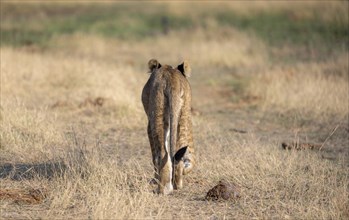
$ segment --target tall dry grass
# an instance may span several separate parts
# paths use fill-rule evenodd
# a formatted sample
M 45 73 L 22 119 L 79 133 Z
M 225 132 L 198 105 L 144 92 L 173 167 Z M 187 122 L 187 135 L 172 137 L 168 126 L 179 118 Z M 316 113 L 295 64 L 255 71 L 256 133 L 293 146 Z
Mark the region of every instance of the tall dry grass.
M 114 65 L 111 67 L 89 59 L 79 59 L 79 57 L 67 56 L 67 54 L 62 54 L 57 56 L 36 54 L 25 52 L 21 53 L 12 49 L 1 49 L 2 57 L 1 69 L 2 75 L 2 86 L 3 102 L 16 97 L 26 101 L 26 105 L 35 108 L 39 108 L 46 107 L 56 101 L 63 100 L 79 101 L 89 96 L 100 96 L 112 99 L 116 102 L 122 104 L 124 101 L 127 104 L 134 102 L 136 106 L 139 102 L 135 100 L 136 92 L 131 89 L 138 86 L 142 83 L 137 81 L 137 75 L 144 75 L 136 72 L 128 66 Z M 115 87 L 120 89 L 115 93 Z M 16 84 L 18 89 L 13 89 Z M 127 91 L 128 87 L 131 90 Z
M 347 100 L 348 96 L 347 54 L 340 54 L 337 58 L 311 63 L 298 63 L 293 66 L 270 62 L 268 51 L 269 47 L 256 37 L 237 30 L 218 27 L 213 21 L 207 21 L 209 29 L 199 29 L 188 32 L 180 31 L 137 42 L 108 39 L 80 33 L 51 39 L 50 45 L 57 45 L 44 52 L 36 48 L 1 48 L 1 112 L 0 179 L 1 189 L 16 190 L 41 189 L 46 197 L 37 204 L 14 202 L 10 199 L 0 199 L 1 218 L 41 218 L 46 219 L 67 218 L 118 219 L 149 218 L 228 218 L 249 219 L 254 218 L 299 219 L 347 219 L 349 215 L 348 167 L 345 155 L 334 161 L 324 160 L 318 152 L 308 151 L 282 151 L 274 137 L 273 131 L 267 134 L 267 141 L 255 133 L 235 134 L 225 128 L 233 125 L 237 119 L 227 113 L 222 124 L 214 117 L 225 111 L 228 102 L 215 92 L 228 84 L 235 72 L 248 74 L 251 83 L 246 90 L 249 94 L 261 97 L 263 101 L 262 109 L 266 111 L 296 111 L 303 115 L 312 115 L 315 119 L 330 120 L 332 114 L 342 117 L 348 114 Z M 187 57 L 193 65 L 193 76 L 189 79 L 193 86 L 194 104 L 204 114 L 194 117 L 194 136 L 198 161 L 197 167 L 185 180 L 185 188 L 170 196 L 161 196 L 153 193 L 154 186 L 148 184 L 153 171 L 146 132 L 146 119 L 140 101 L 141 88 L 147 79 L 146 64 L 150 58 L 158 58 L 160 62 L 175 65 Z M 242 198 L 235 201 L 211 202 L 203 200 L 207 191 L 221 179 L 226 179 L 240 185 Z M 211 111 L 207 103 L 216 103 L 217 112 Z M 105 101 L 100 105 L 95 103 L 99 96 Z M 280 4 L 287 9 L 287 2 Z
M 316 219 L 345 218 L 348 214 L 348 189 L 346 185 L 348 178 L 348 169 L 344 158 L 342 158 L 342 166 L 338 166 L 328 161 L 321 160 L 319 155 L 312 151 L 302 152 L 296 151 L 284 152 L 279 147 L 278 142 L 265 142 L 253 134 L 243 137 L 239 135 L 233 135 L 218 129 L 216 125 L 204 124 L 209 127 L 198 135 L 201 153 L 200 157 L 201 164 L 198 172 L 208 180 L 215 181 L 224 178 L 237 183 L 241 186 L 244 196 L 242 200 L 233 205 L 233 209 L 230 214 L 236 218 L 251 218 L 255 217 L 262 218 L 312 218 Z
M 275 67 L 260 74 L 253 78 L 248 90 L 252 95 L 262 97 L 263 107 L 266 110 L 273 110 L 284 113 L 289 113 L 293 111 L 300 115 L 306 115 L 314 119 L 325 120 L 333 115 L 340 119 L 348 116 L 349 112 L 349 106 L 347 100 L 349 100 L 349 86 L 348 82 L 349 78 L 348 71 L 348 53 L 341 55 L 335 59 L 320 63 L 304 63 L 283 67 Z
M 59 51 L 46 54 L 33 54 L 17 50 L 2 48 L 2 98 L 1 102 L 2 112 L 1 146 L 2 160 L 13 164 L 24 163 L 30 168 L 38 162 L 61 164 L 49 179 L 33 171 L 32 178 L 14 182 L 10 175 L 0 180 L 3 187 L 7 189 L 20 188 L 42 188 L 47 190 L 47 196 L 41 206 L 29 205 L 25 206 L 13 204 L 7 200 L 1 201 L 2 217 L 53 218 L 131 218 L 199 218 L 203 217 L 236 218 L 346 218 L 348 214 L 348 169 L 344 162 L 338 164 L 324 160 L 315 152 L 282 152 L 276 143 L 265 143 L 253 134 L 247 137 L 235 136 L 222 129 L 208 118 L 204 116 L 194 118 L 196 144 L 199 162 L 195 171 L 186 179 L 187 185 L 183 190 L 169 197 L 155 195 L 148 183 L 152 174 L 150 153 L 146 136 L 144 116 L 138 99 L 141 87 L 147 76 L 144 72 L 138 73 L 143 59 L 136 59 L 136 64 L 114 63 L 108 60 L 95 63 L 91 57 L 78 58 L 76 54 L 64 57 Z M 241 200 L 221 203 L 203 201 L 206 191 L 222 178 L 232 181 L 241 186 L 243 196 Z M 86 98 L 100 96 L 106 98 L 107 104 L 99 108 L 79 106 Z M 281 97 L 270 96 L 276 100 L 272 104 L 286 105 L 282 98 L 291 94 L 296 98 L 298 93 L 288 90 Z M 117 129 L 127 129 L 125 134 L 109 141 L 108 136 L 104 137 L 102 133 L 112 128 L 110 135 L 117 135 Z M 302 92 L 312 92 L 297 86 L 301 81 L 296 74 L 296 79 L 290 85 Z M 326 110 L 342 113 L 346 110 L 335 108 L 323 103 Z M 264 78 L 262 77 L 252 88 L 262 88 Z M 271 87 L 272 91 L 282 92 L 284 87 Z M 332 81 L 319 78 L 327 86 L 332 85 Z M 210 59 L 201 66 L 212 65 L 215 59 Z M 81 131 L 79 125 L 82 121 L 87 130 Z M 146 55 L 146 45 L 140 53 L 141 57 Z M 311 70 L 315 72 L 311 76 L 317 76 L 315 63 Z M 206 73 L 198 73 L 202 76 L 192 80 L 201 80 Z M 277 84 L 287 82 L 273 78 Z M 62 101 L 58 107 L 51 108 L 58 101 Z M 126 108 L 122 114 L 116 114 L 121 108 Z M 308 104 L 301 107 L 307 110 L 312 106 Z M 165 52 L 154 51 L 154 55 L 160 55 Z M 21 66 L 14 65 L 13 61 L 20 61 Z M 224 62 L 215 65 L 227 67 Z M 130 155 L 124 153 L 129 147 Z M 301 106 L 295 102 L 295 109 Z M 319 68 L 323 71 L 327 65 Z M 92 136 L 98 132 L 100 136 Z M 131 52 L 136 49 L 129 47 Z M 337 95 L 343 93 L 331 93 Z M 218 49 L 220 44 L 216 43 Z
M 131 218 L 202 218 L 206 217 L 217 218 L 288 218 L 345 219 L 348 215 L 348 167 L 342 166 L 323 159 L 316 153 L 309 151 L 283 151 L 274 143 L 264 143 L 258 138 L 252 134 L 242 141 L 239 135 L 233 135 L 223 131 L 217 125 L 202 118 L 196 121 L 195 125 L 201 128 L 200 132 L 196 133 L 199 163 L 194 173 L 187 177 L 185 188 L 171 196 L 158 196 L 151 191 L 155 188 L 148 184 L 151 173 L 151 167 L 146 157 L 141 158 L 131 157 L 126 162 L 122 163 L 114 159 L 121 155 L 110 155 L 103 151 L 103 146 L 90 146 L 78 141 L 72 144 L 61 157 L 64 172 L 49 181 L 39 176 L 35 176 L 32 180 L 26 181 L 26 188 L 42 187 L 47 190 L 47 197 L 39 210 L 30 205 L 20 208 L 5 201 L 1 203 L 2 217 L 13 217 L 12 213 L 30 218 L 95 218 L 108 219 Z M 242 196 L 240 200 L 225 202 L 208 202 L 203 200 L 208 189 L 221 179 L 225 179 L 233 182 L 240 186 Z M 10 188 L 8 180 L 2 180 L 3 187 Z
M 186 30 L 171 32 L 166 36 L 156 36 L 136 42 L 98 38 L 96 36 L 79 33 L 52 39 L 51 44 L 59 48 L 58 53 L 72 53 L 87 58 L 91 56 L 100 62 L 117 63 L 121 65 L 127 64 L 139 68 L 139 71 L 144 71 L 146 62 L 139 62 L 143 60 L 149 61 L 149 57 L 158 58 L 160 62 L 176 66 L 185 59 L 189 59 L 193 66 L 204 67 L 224 67 L 228 68 L 264 65 L 268 61 L 269 57 L 265 45 L 258 38 L 232 28 L 222 28 L 213 24 L 207 29 L 197 28 L 189 32 Z

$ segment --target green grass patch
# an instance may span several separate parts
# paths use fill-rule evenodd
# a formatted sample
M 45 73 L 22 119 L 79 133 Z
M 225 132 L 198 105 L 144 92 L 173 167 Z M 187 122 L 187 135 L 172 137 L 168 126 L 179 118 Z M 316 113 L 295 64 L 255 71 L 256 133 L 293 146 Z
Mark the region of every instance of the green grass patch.
M 248 31 L 252 31 L 257 35 L 273 46 L 278 46 L 281 44 L 292 44 L 305 45 L 325 43 L 328 44 L 334 44 L 348 42 L 349 29 L 348 25 L 348 21 L 345 20 L 345 16 L 338 16 L 330 21 L 326 21 L 321 18 L 320 12 L 314 12 L 314 14 L 308 18 L 297 18 L 292 12 L 278 11 L 271 11 L 269 12 L 262 12 L 251 15 L 239 15 L 229 12 L 224 12 L 216 15 L 216 19 L 221 24 L 234 26 L 240 29 Z
M 154 10 L 147 5 L 123 4 L 96 4 L 80 5 L 76 4 L 60 5 L 52 5 L 46 4 L 42 5 L 32 4 L 5 4 L 1 11 L 1 45 L 9 45 L 18 46 L 34 44 L 40 45 L 44 45 L 54 36 L 64 35 L 79 32 L 101 35 L 107 37 L 113 37 L 132 40 L 139 39 L 172 30 L 187 28 L 192 24 L 190 18 L 168 14 L 157 5 L 158 10 Z
M 159 4 L 133 2 L 129 3 L 115 3 L 103 4 L 91 3 L 87 4 L 69 3 L 56 4 L 30 3 L 1 3 L 1 45 L 10 45 L 19 46 L 31 44 L 44 45 L 53 37 L 78 32 L 95 34 L 107 37 L 112 37 L 130 40 L 137 40 L 163 33 L 169 30 L 185 29 L 189 30 L 195 27 L 206 27 L 206 18 L 214 19 L 219 26 L 229 26 L 253 33 L 273 46 L 279 46 L 285 44 L 316 47 L 321 46 L 333 47 L 335 45 L 348 45 L 348 38 L 349 32 L 347 14 L 340 13 L 334 14 L 332 19 L 327 20 L 322 18 L 321 11 L 313 9 L 309 17 L 297 17 L 294 10 L 281 10 L 273 9 L 251 13 L 247 15 L 236 13 L 228 8 L 212 9 L 204 5 L 196 5 L 208 9 L 199 11 L 193 10 L 190 15 L 173 13 L 166 4 Z

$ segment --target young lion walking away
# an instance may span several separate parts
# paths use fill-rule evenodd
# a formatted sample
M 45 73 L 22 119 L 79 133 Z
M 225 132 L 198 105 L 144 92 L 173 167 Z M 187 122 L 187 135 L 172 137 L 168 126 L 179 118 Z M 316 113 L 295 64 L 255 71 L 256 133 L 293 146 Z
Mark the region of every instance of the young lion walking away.
M 142 92 L 142 102 L 148 118 L 148 136 L 151 148 L 153 162 L 155 170 L 155 178 L 158 183 L 158 192 L 162 194 L 168 194 L 172 192 L 173 188 L 178 189 L 183 188 L 183 176 L 190 172 L 194 165 L 194 150 L 192 132 L 191 109 L 191 89 L 187 77 L 189 77 L 191 72 L 189 64 L 185 61 L 176 68 L 166 65 L 162 66 L 157 60 L 152 59 L 147 63 L 151 74 L 149 79 L 145 85 Z

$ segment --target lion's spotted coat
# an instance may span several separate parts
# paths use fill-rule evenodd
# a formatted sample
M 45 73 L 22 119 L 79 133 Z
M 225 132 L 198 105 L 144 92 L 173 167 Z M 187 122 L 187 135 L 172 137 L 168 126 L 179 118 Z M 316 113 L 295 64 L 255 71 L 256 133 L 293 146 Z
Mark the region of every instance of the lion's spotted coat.
M 142 102 L 148 118 L 148 136 L 151 147 L 153 162 L 155 169 L 155 177 L 158 182 L 158 186 L 159 193 L 168 194 L 172 192 L 173 188 L 182 188 L 183 182 L 183 176 L 192 170 L 194 163 L 194 150 L 192 132 L 191 109 L 191 89 L 187 78 L 190 74 L 190 68 L 188 63 L 184 62 L 176 68 L 166 65 L 162 66 L 157 60 L 151 59 L 148 64 L 151 74 L 149 79 L 145 85 L 142 92 Z

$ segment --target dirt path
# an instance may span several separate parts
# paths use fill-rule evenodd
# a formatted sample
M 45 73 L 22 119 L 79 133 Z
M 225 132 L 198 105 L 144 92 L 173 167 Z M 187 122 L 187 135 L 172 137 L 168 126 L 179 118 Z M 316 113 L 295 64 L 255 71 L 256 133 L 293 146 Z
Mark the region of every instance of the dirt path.
M 219 127 L 222 131 L 231 133 L 241 140 L 246 140 L 252 134 L 265 143 L 281 145 L 282 142 L 291 143 L 297 141 L 301 143 L 311 143 L 321 145 L 321 151 L 318 152 L 323 158 L 331 160 L 337 160 L 341 158 L 349 162 L 349 136 L 348 118 L 339 119 L 334 117 L 332 121 L 323 123 L 310 120 L 306 121 L 297 121 L 289 115 L 284 115 L 277 112 L 266 112 L 255 106 L 261 103 L 261 100 L 240 100 L 242 97 L 237 98 L 241 101 L 234 102 L 234 96 L 242 96 L 233 92 L 233 88 L 226 82 L 233 81 L 235 77 L 230 70 L 222 70 L 217 79 L 218 85 L 210 86 L 206 84 L 213 78 L 209 70 L 203 70 L 201 76 L 192 80 L 193 90 L 194 108 L 199 110 L 202 117 Z M 217 71 L 216 69 L 211 71 Z
M 253 136 L 265 144 L 281 146 L 281 142 L 291 143 L 296 142 L 317 144 L 321 144 L 321 151 L 315 152 L 321 155 L 324 159 L 335 160 L 349 158 L 349 151 L 348 126 L 345 119 L 338 121 L 333 121 L 326 124 L 312 121 L 302 123 L 296 122 L 289 116 L 280 114 L 277 112 L 266 112 L 255 107 L 256 103 L 255 100 L 244 102 L 233 102 L 233 96 L 238 96 L 242 94 L 234 94 L 230 85 L 225 82 L 235 79 L 231 71 L 222 69 L 220 73 L 215 76 L 215 83 L 212 84 L 212 76 L 211 71 L 217 71 L 217 69 L 208 69 L 200 70 L 189 79 L 192 86 L 193 98 L 193 120 L 195 125 L 195 120 L 204 121 L 212 126 L 212 129 L 218 129 L 223 134 L 227 133 L 235 137 L 238 141 L 242 142 L 246 141 Z M 144 123 L 132 129 L 115 125 L 112 121 L 108 121 L 100 117 L 93 117 L 96 112 L 89 115 L 87 120 L 83 117 L 74 123 L 79 124 L 82 129 L 76 131 L 85 140 L 80 140 L 91 144 L 95 143 L 97 138 L 99 143 L 108 153 L 108 155 L 118 155 L 119 162 L 127 161 L 130 158 L 136 158 L 146 162 L 151 156 L 145 127 L 146 125 L 146 119 L 144 114 Z M 194 126 L 195 138 L 198 143 L 205 141 L 199 133 L 202 128 Z

